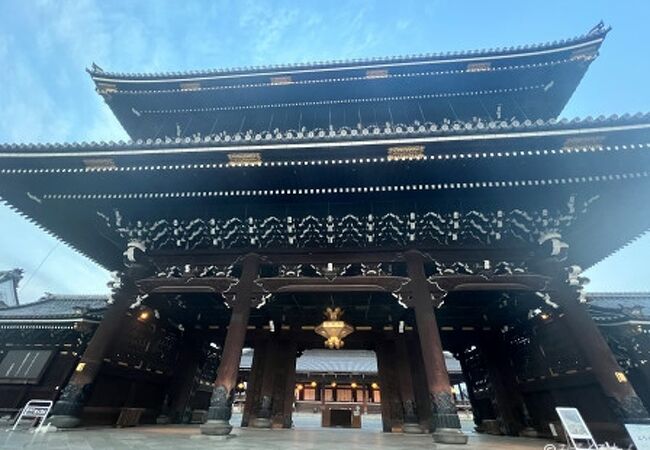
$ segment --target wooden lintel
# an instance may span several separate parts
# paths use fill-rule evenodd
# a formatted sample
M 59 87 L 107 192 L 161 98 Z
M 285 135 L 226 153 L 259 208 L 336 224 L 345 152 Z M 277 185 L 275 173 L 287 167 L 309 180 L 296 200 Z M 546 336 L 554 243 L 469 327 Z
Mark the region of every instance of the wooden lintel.
M 230 277 L 212 277 L 198 278 L 194 277 L 188 278 L 148 278 L 137 281 L 138 288 L 145 293 L 211 293 L 220 294 L 228 290 L 238 280 Z
M 253 250 L 267 263 L 276 264 L 321 264 L 332 263 L 339 264 L 382 263 L 404 261 L 403 255 L 409 248 L 396 248 L 365 249 L 349 248 L 297 249 L 293 251 L 282 249 Z M 530 256 L 530 249 L 526 247 L 476 247 L 419 247 L 418 250 L 426 254 L 435 255 L 435 259 L 440 262 L 477 261 L 489 260 L 496 261 L 526 261 Z M 217 250 L 202 250 L 198 249 L 190 252 L 177 250 L 151 251 L 147 254 L 160 266 L 189 264 L 206 265 L 231 265 L 247 251 Z
M 391 276 L 356 276 L 346 277 L 342 276 L 333 279 L 312 277 L 285 277 L 261 278 L 258 283 L 267 291 L 277 293 L 300 292 L 395 292 L 408 281 L 408 278 Z
M 498 275 L 492 276 L 464 274 L 456 275 L 443 275 L 430 277 L 429 280 L 433 282 L 446 291 L 510 291 L 514 290 L 527 291 L 539 291 L 546 288 L 550 279 L 544 276 L 531 274 L 523 274 L 518 274 Z

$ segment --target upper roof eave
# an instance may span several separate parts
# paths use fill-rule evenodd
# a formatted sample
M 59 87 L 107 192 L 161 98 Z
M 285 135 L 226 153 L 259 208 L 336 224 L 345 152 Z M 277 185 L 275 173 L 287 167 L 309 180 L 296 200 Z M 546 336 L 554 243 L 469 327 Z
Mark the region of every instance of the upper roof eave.
M 252 74 L 252 75 L 271 72 L 278 74 L 291 71 L 315 71 L 329 68 L 338 69 L 355 68 L 359 66 L 373 66 L 398 64 L 408 62 L 437 62 L 461 58 L 478 58 L 487 59 L 498 56 L 523 54 L 533 52 L 568 47 L 581 43 L 605 38 L 611 27 L 607 26 L 601 21 L 587 33 L 571 38 L 534 44 L 506 47 L 465 51 L 457 51 L 415 55 L 404 55 L 400 56 L 314 62 L 251 67 L 173 72 L 143 73 L 133 73 L 105 71 L 93 62 L 91 67 L 86 69 L 93 79 L 112 79 L 116 81 L 136 80 L 163 81 L 180 77 L 190 79 L 201 77 Z
M 160 153 L 215 151 L 262 151 L 266 149 L 302 147 L 334 147 L 341 143 L 349 146 L 370 144 L 378 142 L 390 144 L 394 141 L 408 143 L 409 140 L 415 143 L 419 142 L 454 139 L 465 140 L 507 137 L 528 137 L 552 135 L 562 132 L 585 130 L 606 131 L 607 127 L 615 131 L 620 127 L 650 125 L 650 112 L 631 114 L 580 118 L 542 121 L 489 122 L 480 127 L 467 123 L 458 123 L 440 126 L 434 124 L 424 130 L 416 129 L 410 131 L 405 127 L 400 131 L 395 128 L 388 131 L 380 129 L 381 133 L 351 136 L 348 129 L 344 134 L 343 129 L 315 136 L 299 138 L 295 136 L 290 138 L 285 134 L 257 140 L 247 140 L 229 136 L 228 139 L 208 137 L 204 138 L 186 138 L 126 141 L 57 143 L 0 144 L 0 158 L 67 157 L 85 157 L 142 155 Z

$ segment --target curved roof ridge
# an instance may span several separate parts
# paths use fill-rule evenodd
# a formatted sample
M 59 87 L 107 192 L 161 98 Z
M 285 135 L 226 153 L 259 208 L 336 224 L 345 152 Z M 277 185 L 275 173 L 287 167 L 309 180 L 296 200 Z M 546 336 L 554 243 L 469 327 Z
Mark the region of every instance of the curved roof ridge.
M 48 296 L 43 296 L 35 301 L 28 303 L 23 303 L 16 305 L 8 306 L 4 308 L 0 308 L 0 312 L 10 311 L 23 309 L 32 307 L 33 306 L 55 301 L 55 299 L 47 297 Z
M 611 292 L 605 291 L 600 291 L 596 292 L 586 292 L 586 297 L 650 297 L 650 291 L 609 291 Z
M 106 294 L 64 294 L 50 293 L 46 293 L 46 295 L 44 298 L 56 300 L 85 300 L 83 299 L 92 300 L 104 300 L 102 299 L 108 300 L 109 296 Z
M 63 295 L 57 296 L 47 293 L 37 301 L 20 305 L 0 309 L 0 319 L 5 320 L 48 319 L 54 320 L 59 319 L 79 318 L 84 317 L 88 314 L 97 314 L 106 309 L 108 297 L 96 295 L 77 295 L 65 296 Z
M 406 124 L 393 124 L 389 127 L 368 124 L 365 129 L 380 129 L 379 133 L 362 133 L 352 134 L 348 126 L 329 131 L 319 128 L 303 133 L 301 137 L 296 130 L 287 130 L 278 133 L 267 131 L 252 133 L 260 135 L 260 139 L 244 139 L 248 132 L 235 133 L 231 134 L 223 132 L 202 137 L 164 138 L 111 141 L 30 143 L 0 143 L 0 151 L 43 150 L 53 151 L 125 148 L 133 147 L 144 148 L 162 148 L 178 146 L 198 147 L 206 145 L 261 145 L 280 142 L 285 143 L 316 142 L 335 140 L 354 140 L 375 138 L 433 136 L 453 134 L 464 134 L 470 136 L 476 133 L 497 133 L 509 131 L 517 131 L 555 129 L 573 126 L 612 125 L 628 122 L 640 122 L 650 119 L 650 112 L 638 112 L 633 114 L 627 113 L 621 115 L 613 114 L 609 116 L 601 115 L 595 118 L 591 116 L 542 120 L 501 120 L 473 122 L 468 121 L 434 122 Z
M 2 309 L 2 311 L 30 308 L 34 306 L 51 302 L 66 301 L 68 300 L 73 301 L 84 301 L 82 300 L 93 301 L 108 300 L 108 295 L 92 294 L 87 295 L 83 294 L 56 294 L 47 293 L 35 301 L 7 307 Z
M 357 58 L 342 60 L 334 60 L 294 63 L 258 66 L 249 66 L 230 68 L 222 68 L 198 70 L 154 72 L 148 73 L 124 72 L 116 72 L 106 71 L 93 62 L 91 67 L 86 69 L 91 76 L 97 76 L 113 78 L 160 79 L 182 76 L 204 76 L 230 74 L 264 71 L 277 71 L 303 69 L 315 69 L 325 67 L 343 67 L 355 64 L 369 64 L 396 63 L 401 61 L 434 60 L 439 60 L 451 57 L 477 57 L 517 53 L 524 51 L 534 51 L 571 45 L 580 42 L 606 36 L 611 29 L 601 21 L 586 33 L 570 38 L 533 44 L 483 49 L 454 51 L 418 54 L 414 55 L 399 55 L 384 57 Z

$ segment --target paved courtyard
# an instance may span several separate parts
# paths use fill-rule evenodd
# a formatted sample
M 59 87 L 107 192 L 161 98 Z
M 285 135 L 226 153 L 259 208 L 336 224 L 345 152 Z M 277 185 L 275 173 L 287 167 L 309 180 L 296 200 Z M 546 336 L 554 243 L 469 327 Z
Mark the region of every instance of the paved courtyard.
M 250 449 L 279 450 L 344 450 L 377 449 L 397 450 L 408 449 L 458 449 L 458 446 L 434 444 L 430 435 L 412 435 L 380 433 L 380 420 L 378 416 L 364 416 L 365 422 L 362 430 L 340 429 L 323 429 L 318 426 L 318 415 L 296 415 L 294 430 L 260 430 L 235 428 L 231 437 L 203 437 L 197 425 L 143 426 L 125 429 L 99 428 L 52 432 L 35 434 L 22 431 L 13 432 L 5 431 L 0 440 L 0 450 L 35 449 L 60 450 L 104 450 L 149 449 L 162 450 L 217 449 L 237 450 Z M 479 435 L 471 432 L 471 422 L 465 422 L 466 429 L 470 434 L 470 443 L 465 448 L 488 450 L 507 450 L 544 449 L 546 442 L 542 440 L 518 438 L 509 438 Z M 240 417 L 233 417 L 234 424 Z

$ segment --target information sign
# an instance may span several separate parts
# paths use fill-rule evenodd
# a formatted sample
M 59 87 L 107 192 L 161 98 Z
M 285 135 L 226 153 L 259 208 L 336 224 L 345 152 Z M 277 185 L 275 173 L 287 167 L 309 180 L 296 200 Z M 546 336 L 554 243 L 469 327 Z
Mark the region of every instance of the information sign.
M 583 419 L 580 413 L 576 408 L 564 407 L 557 407 L 556 410 L 564 429 L 568 443 L 571 448 L 580 448 L 597 449 L 598 447 L 591 433 Z M 577 442 L 583 442 L 589 446 L 587 447 L 578 447 Z
M 625 426 L 633 442 L 638 450 L 650 450 L 650 425 L 642 424 L 626 424 Z
M 32 427 L 37 425 L 37 432 L 41 428 L 52 407 L 53 403 L 51 400 L 35 400 L 37 399 L 28 401 L 17 418 L 12 429 L 14 431 L 22 420 L 32 420 Z

